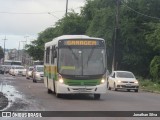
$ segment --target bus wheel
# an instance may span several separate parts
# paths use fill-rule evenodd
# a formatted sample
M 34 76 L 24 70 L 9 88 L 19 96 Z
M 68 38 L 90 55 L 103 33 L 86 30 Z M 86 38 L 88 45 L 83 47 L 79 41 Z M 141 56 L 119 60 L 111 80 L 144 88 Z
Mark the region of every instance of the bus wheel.
M 63 97 L 61 95 L 61 94 L 56 93 L 56 97 L 59 98 Z
M 52 92 L 49 88 L 48 90 L 48 94 L 52 93 Z
M 94 99 L 96 99 L 96 100 L 100 99 L 100 94 L 94 94 Z
M 56 94 L 55 89 L 55 81 L 54 83 L 54 89 L 53 94 Z

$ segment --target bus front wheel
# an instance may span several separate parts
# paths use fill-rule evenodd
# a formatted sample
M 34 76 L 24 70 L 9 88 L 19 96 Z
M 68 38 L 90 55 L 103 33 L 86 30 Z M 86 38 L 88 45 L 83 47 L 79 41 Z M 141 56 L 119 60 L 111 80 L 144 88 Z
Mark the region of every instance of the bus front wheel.
M 49 88 L 48 90 L 48 94 L 52 93 L 52 92 Z
M 98 98 L 99 100 L 101 95 L 99 94 L 94 94 L 94 99 L 98 100 Z

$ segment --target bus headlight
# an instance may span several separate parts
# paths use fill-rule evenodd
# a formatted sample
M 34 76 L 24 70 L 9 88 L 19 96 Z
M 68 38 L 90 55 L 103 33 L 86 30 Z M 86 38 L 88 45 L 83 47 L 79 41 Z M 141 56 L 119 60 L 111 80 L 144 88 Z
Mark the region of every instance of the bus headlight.
M 59 73 L 58 77 L 58 81 L 61 83 L 65 82 L 64 81 L 61 75 Z
M 103 78 L 102 77 L 101 83 L 105 83 L 105 79 Z
M 58 80 L 60 81 L 58 82 L 63 83 L 64 82 L 62 78 Z

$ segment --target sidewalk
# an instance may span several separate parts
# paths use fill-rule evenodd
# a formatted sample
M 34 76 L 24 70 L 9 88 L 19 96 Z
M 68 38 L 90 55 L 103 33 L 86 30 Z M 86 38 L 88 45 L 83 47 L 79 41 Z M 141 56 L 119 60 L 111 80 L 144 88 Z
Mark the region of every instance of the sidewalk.
M 8 102 L 8 98 L 6 97 L 5 96 L 1 91 L 0 93 L 0 110 L 3 110 L 6 106 L 7 108 Z

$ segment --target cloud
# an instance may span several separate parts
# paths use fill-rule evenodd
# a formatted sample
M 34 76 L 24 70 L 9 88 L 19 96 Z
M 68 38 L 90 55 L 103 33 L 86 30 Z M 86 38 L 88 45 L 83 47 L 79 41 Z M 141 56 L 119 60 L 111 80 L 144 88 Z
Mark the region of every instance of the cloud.
M 55 24 L 56 21 L 58 21 L 57 17 L 58 18 L 62 18 L 65 14 L 66 2 L 66 0 L 0 0 L 0 19 L 1 17 L 0 24 L 0 38 L 3 38 L 5 35 L 9 37 L 9 38 L 14 37 L 12 38 L 18 41 L 19 37 L 25 36 L 26 34 L 32 36 L 37 36 L 38 32 L 39 33 L 48 27 L 50 27 Z M 86 0 L 68 0 L 68 9 L 75 9 L 76 11 L 80 11 L 80 7 L 84 5 L 85 1 Z M 48 12 L 50 12 L 54 15 L 49 15 Z

